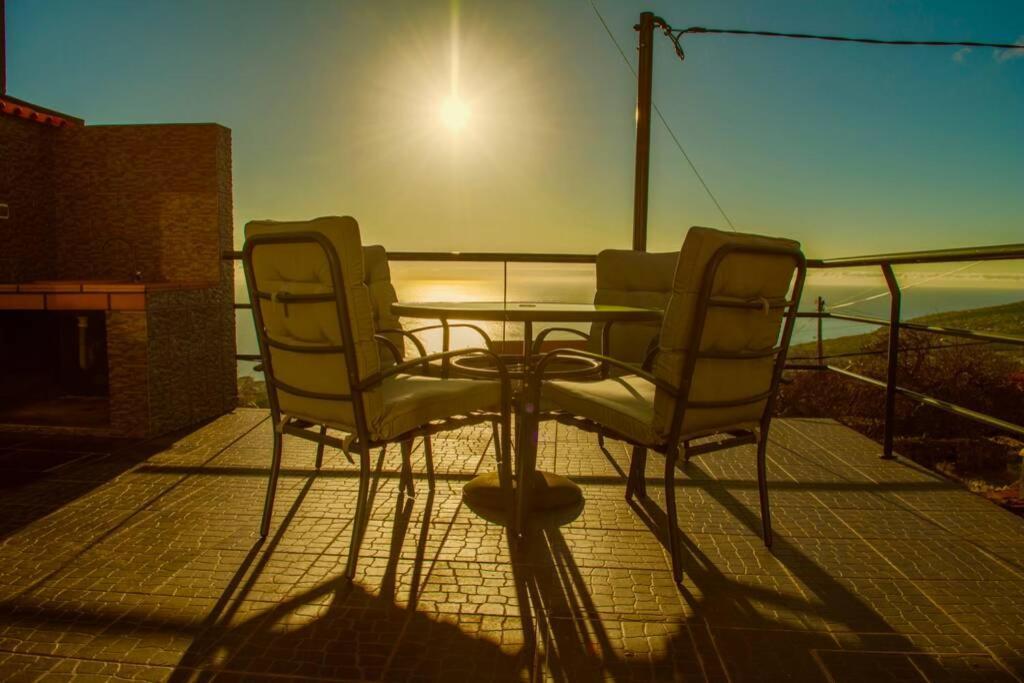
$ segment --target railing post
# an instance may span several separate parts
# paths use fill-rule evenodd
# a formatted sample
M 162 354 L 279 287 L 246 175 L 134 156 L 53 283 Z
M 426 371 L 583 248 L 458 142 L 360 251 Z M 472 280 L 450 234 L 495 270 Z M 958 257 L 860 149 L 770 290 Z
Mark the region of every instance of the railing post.
M 882 459 L 893 459 L 893 443 L 895 424 L 895 408 L 898 366 L 900 321 L 901 313 L 901 292 L 899 283 L 893 271 L 891 264 L 885 263 L 881 266 L 890 294 L 890 319 L 888 343 L 884 435 Z
M 655 15 L 649 11 L 640 14 L 640 23 L 634 27 L 638 32 L 638 49 L 639 53 L 637 80 L 638 84 L 636 112 L 635 184 L 634 191 L 634 216 L 632 250 L 645 251 L 647 244 L 647 227 L 652 93 L 653 59 L 653 34 L 655 23 Z
M 503 262 L 503 305 L 507 307 L 508 301 L 508 261 L 506 258 Z M 502 334 L 501 353 L 507 352 L 507 327 L 506 320 L 502 319 Z
M 816 346 L 817 354 L 817 362 L 819 366 L 823 364 L 823 320 L 822 316 L 825 304 L 823 297 L 818 296 L 816 300 L 817 318 L 817 342 Z

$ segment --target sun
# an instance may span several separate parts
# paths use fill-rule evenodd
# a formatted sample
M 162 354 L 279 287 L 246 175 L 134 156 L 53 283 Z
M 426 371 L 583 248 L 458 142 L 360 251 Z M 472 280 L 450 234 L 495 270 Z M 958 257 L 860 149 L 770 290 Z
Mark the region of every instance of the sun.
M 465 128 L 468 123 L 470 116 L 470 110 L 467 104 L 457 96 L 452 95 L 445 98 L 442 102 L 440 108 L 440 118 L 443 125 L 453 132 L 457 132 Z

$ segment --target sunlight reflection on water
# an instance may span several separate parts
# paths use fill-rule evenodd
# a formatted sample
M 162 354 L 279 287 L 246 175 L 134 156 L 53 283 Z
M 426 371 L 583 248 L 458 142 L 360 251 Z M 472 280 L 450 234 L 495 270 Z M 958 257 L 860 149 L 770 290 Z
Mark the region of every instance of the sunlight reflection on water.
M 593 301 L 595 291 L 594 266 L 585 264 L 508 264 L 507 289 L 502 264 L 476 264 L 462 263 L 424 264 L 400 262 L 391 264 L 392 276 L 400 302 L 419 302 L 504 301 L 545 302 L 585 303 Z M 522 324 L 481 321 L 474 323 L 495 340 L 522 340 Z M 481 345 L 480 335 L 469 329 L 457 328 L 452 330 L 452 348 Z M 422 338 L 429 352 L 434 352 L 442 349 L 441 330 L 424 332 Z M 411 328 L 437 321 L 409 319 L 407 326 Z M 567 326 L 587 331 L 589 324 L 575 324 Z M 535 326 L 536 331 L 556 324 Z

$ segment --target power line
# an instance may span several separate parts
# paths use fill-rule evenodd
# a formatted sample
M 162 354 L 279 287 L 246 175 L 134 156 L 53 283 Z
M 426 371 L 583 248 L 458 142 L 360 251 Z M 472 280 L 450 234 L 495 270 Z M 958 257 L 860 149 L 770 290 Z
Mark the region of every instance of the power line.
M 682 35 L 693 34 L 718 34 L 767 37 L 853 43 L 876 45 L 905 46 L 958 47 L 978 47 L 1015 50 L 1024 50 L 1024 44 L 1018 43 L 1013 44 L 962 40 L 952 41 L 924 40 L 895 40 L 826 35 L 733 29 L 719 29 L 694 26 L 683 29 L 675 29 L 663 21 L 660 22 L 664 32 L 673 42 L 677 56 L 682 60 L 685 56 L 681 43 Z
M 731 229 L 736 232 L 735 226 L 715 195 L 708 185 L 662 113 L 656 102 L 652 102 L 652 107 L 658 118 L 669 134 L 674 143 L 691 169 L 706 193 Z M 636 79 L 638 74 L 593 0 L 589 0 L 590 5 L 624 62 Z
M 980 261 L 975 261 L 939 274 L 916 281 L 906 285 L 901 288 L 901 292 L 928 283 L 972 268 L 980 264 Z M 855 305 L 890 295 L 890 291 L 886 290 L 877 294 L 851 301 L 846 301 L 835 305 L 829 306 L 830 311 Z

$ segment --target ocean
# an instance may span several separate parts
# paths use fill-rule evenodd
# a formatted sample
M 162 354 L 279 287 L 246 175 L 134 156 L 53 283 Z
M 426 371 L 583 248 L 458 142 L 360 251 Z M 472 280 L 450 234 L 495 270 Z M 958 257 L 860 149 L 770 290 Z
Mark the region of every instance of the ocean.
M 583 303 L 592 301 L 595 291 L 593 265 L 508 264 L 507 283 L 501 264 L 450 263 L 432 264 L 397 262 L 391 264 L 392 276 L 399 299 L 405 301 L 502 301 L 563 302 Z M 1024 288 L 1020 287 L 939 286 L 931 282 L 916 287 L 912 279 L 905 285 L 902 304 L 903 319 L 936 313 L 1000 305 L 1024 300 Z M 814 310 L 816 298 L 821 295 L 832 310 L 888 318 L 889 299 L 881 278 L 851 285 L 815 280 L 812 276 L 805 287 L 800 310 Z M 236 328 L 238 353 L 259 353 L 249 310 L 238 310 Z M 877 326 L 826 319 L 822 336 L 827 339 L 870 331 Z M 478 323 L 493 339 L 522 340 L 521 325 L 486 322 Z M 793 343 L 813 341 L 816 336 L 816 321 L 804 319 L 797 322 Z M 478 345 L 478 336 L 467 330 L 453 330 L 453 346 Z M 248 300 L 242 270 L 236 269 L 236 298 L 240 303 Z M 440 350 L 441 340 L 439 332 L 423 336 L 428 350 Z M 254 375 L 251 362 L 240 362 L 239 375 Z M 588 325 L 553 325 L 586 329 Z M 992 330 L 1020 334 L 1022 330 Z M 409 321 L 407 327 L 414 327 L 419 321 Z

